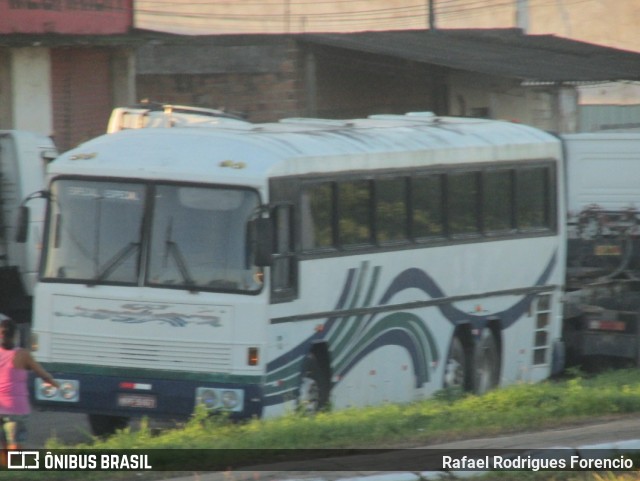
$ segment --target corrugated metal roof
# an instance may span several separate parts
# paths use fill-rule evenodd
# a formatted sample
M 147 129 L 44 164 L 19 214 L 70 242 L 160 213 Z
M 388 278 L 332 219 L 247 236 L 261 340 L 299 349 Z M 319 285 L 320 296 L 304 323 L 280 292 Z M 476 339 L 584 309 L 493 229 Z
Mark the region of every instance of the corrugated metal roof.
M 634 80 L 640 80 L 640 53 L 621 50 L 549 35 L 525 35 L 518 29 L 422 30 L 383 31 L 336 34 L 304 34 L 297 39 L 307 43 L 389 56 L 456 69 L 537 82 L 572 82 Z

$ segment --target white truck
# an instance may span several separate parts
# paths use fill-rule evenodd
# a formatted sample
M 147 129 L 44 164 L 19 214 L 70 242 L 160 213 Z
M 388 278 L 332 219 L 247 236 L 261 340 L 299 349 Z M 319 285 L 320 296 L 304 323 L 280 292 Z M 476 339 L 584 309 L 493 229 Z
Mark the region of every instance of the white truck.
M 24 225 L 28 232 L 28 243 L 16 243 L 17 215 L 19 205 L 33 193 L 43 189 L 46 164 L 58 155 L 51 138 L 30 132 L 10 130 L 0 130 L 0 312 L 14 318 L 17 322 L 26 327 L 31 318 L 31 301 L 33 289 L 37 276 L 44 209 L 44 200 L 30 202 L 31 215 L 29 223 Z
M 563 136 L 566 151 L 568 240 L 566 296 L 564 320 L 564 334 L 569 364 L 602 365 L 603 361 L 621 361 L 640 365 L 640 132 L 603 132 L 567 135 Z

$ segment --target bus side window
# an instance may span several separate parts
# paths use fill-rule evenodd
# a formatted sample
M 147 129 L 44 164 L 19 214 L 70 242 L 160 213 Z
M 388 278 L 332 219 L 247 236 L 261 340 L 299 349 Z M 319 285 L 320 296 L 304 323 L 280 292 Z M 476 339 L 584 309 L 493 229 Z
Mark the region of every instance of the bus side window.
M 408 227 L 409 223 L 408 219 L 407 198 L 407 177 L 400 177 L 396 178 L 386 178 L 375 180 L 375 228 L 377 241 L 381 244 L 387 244 L 407 241 L 408 237 Z
M 296 297 L 296 280 L 297 276 L 295 252 L 293 234 L 293 206 L 284 204 L 275 207 L 272 213 L 274 224 L 275 235 L 273 263 L 271 270 L 271 275 L 272 291 L 279 300 L 288 300 Z
M 447 203 L 449 215 L 449 233 L 453 235 L 473 235 L 479 233 L 479 211 L 478 207 L 479 189 L 479 172 L 455 172 L 447 176 Z
M 341 247 L 351 247 L 372 245 L 372 215 L 371 192 L 371 184 L 369 180 L 342 181 L 338 185 L 338 222 L 339 242 Z
M 488 171 L 483 174 L 482 190 L 483 214 L 483 228 L 486 233 L 505 233 L 509 232 L 514 228 L 513 197 L 513 170 L 509 169 Z
M 516 203 L 517 215 L 517 225 L 520 230 L 530 230 L 547 229 L 551 227 L 550 210 L 550 206 L 551 198 L 549 186 L 549 169 L 546 167 L 534 167 L 530 168 L 524 168 L 517 171 L 516 187 L 517 191 Z
M 334 204 L 334 184 L 330 182 L 310 185 L 303 189 L 301 201 L 301 241 L 303 251 L 310 251 L 328 249 L 335 247 L 334 216 L 335 207 Z
M 443 175 L 439 174 L 433 174 L 426 176 L 416 176 L 411 179 L 412 235 L 413 239 L 426 239 L 436 237 L 441 237 L 445 235 L 444 222 L 443 185 Z

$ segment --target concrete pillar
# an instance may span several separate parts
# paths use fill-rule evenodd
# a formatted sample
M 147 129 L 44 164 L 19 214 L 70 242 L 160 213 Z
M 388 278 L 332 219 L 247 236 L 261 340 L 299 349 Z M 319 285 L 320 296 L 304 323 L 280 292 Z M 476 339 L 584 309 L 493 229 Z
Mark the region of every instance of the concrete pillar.
M 111 58 L 111 69 L 112 99 L 113 107 L 119 107 L 131 105 L 137 102 L 135 75 L 136 70 L 134 49 L 125 47 L 115 50 Z
M 305 86 L 306 108 L 306 115 L 309 117 L 318 117 L 317 94 L 317 76 L 316 59 L 314 53 L 310 51 L 307 51 L 305 59 Z
M 12 128 L 13 123 L 11 81 L 11 52 L 9 48 L 0 48 L 0 130 L 7 130 Z
M 578 124 L 578 96 L 577 89 L 572 86 L 559 86 L 556 91 L 555 100 L 555 107 L 556 131 L 559 133 L 572 133 L 577 132 Z
M 27 47 L 25 48 L 12 48 L 10 56 L 10 72 L 12 107 L 12 129 L 26 130 L 49 136 L 53 133 L 53 109 L 51 83 L 51 67 L 50 52 L 48 48 L 40 47 Z

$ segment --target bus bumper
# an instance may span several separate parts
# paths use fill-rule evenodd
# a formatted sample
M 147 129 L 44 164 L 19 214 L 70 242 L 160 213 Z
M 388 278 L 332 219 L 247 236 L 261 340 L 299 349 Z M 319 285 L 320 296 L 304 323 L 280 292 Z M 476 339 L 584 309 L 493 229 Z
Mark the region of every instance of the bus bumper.
M 232 419 L 260 417 L 262 413 L 262 394 L 258 383 L 205 382 L 196 380 L 159 379 L 83 374 L 51 371 L 61 388 L 46 385 L 40 378 L 32 377 L 30 384 L 31 401 L 34 407 L 44 410 L 54 410 L 129 417 L 141 417 L 183 419 L 190 417 L 198 404 L 203 404 L 204 408 L 213 412 L 227 412 Z

